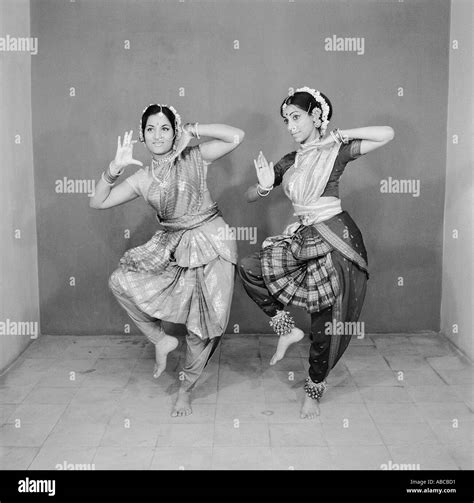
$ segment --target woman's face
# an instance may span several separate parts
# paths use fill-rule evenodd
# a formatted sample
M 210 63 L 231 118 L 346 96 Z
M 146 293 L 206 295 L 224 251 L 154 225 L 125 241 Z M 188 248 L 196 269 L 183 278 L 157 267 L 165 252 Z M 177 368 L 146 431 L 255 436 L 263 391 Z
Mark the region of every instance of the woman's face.
M 311 116 L 296 105 L 291 104 L 285 107 L 283 114 L 285 123 L 289 132 L 297 143 L 305 143 L 313 140 L 319 137 L 319 132 L 315 127 Z
M 160 155 L 165 154 L 171 150 L 174 139 L 174 134 L 172 126 L 166 115 L 160 112 L 159 113 L 148 117 L 144 132 L 145 143 L 149 151 L 153 154 Z

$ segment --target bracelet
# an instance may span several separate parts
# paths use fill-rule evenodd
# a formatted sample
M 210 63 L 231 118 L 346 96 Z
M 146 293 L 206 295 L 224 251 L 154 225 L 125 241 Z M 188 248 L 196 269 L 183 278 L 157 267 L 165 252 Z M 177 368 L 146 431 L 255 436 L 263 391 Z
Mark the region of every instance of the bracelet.
M 110 165 L 111 165 L 113 161 L 112 160 L 110 164 L 109 162 L 109 165 L 107 169 L 108 172 L 111 177 L 115 177 L 115 176 L 119 177 L 123 172 L 125 168 L 126 167 L 122 167 L 116 174 L 113 174 L 111 168 L 110 170 Z
M 331 130 L 330 133 L 331 137 L 334 139 L 335 143 L 341 144 L 342 142 L 337 136 L 335 132 L 337 130 Z
M 345 140 L 344 139 L 341 132 L 339 128 L 336 129 L 336 134 L 337 134 L 342 144 L 347 144 L 349 143 L 349 139 Z
M 115 181 L 117 180 L 111 181 L 109 181 L 105 172 L 103 172 L 101 176 L 102 180 L 107 184 L 111 186 L 115 185 Z
M 120 175 L 123 171 L 123 168 L 118 174 L 114 175 L 113 176 L 110 170 L 110 165 L 105 172 L 102 173 L 102 179 L 109 185 L 114 185 L 120 176 Z
M 182 128 L 184 129 L 192 136 L 197 139 L 200 139 L 200 136 L 197 128 L 198 124 L 197 122 L 195 123 L 186 123 L 184 127 Z
M 259 183 L 257 183 L 257 193 L 260 197 L 264 197 L 268 196 L 271 191 L 273 189 L 273 185 L 270 189 L 266 189 L 262 187 L 261 187 Z M 264 194 L 259 191 L 262 190 L 267 192 Z
M 269 187 L 265 187 L 261 186 L 259 182 L 257 182 L 257 184 L 258 188 L 259 188 L 264 191 L 271 191 L 274 187 L 273 185 Z

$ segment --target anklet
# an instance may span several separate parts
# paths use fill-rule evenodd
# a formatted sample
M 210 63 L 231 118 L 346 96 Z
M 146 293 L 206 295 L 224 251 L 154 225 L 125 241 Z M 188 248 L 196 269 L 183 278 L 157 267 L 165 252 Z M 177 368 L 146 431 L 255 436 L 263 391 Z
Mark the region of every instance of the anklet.
M 322 381 L 319 383 L 314 383 L 308 376 L 305 381 L 304 389 L 307 395 L 311 398 L 319 401 L 326 389 L 326 381 Z
M 273 316 L 269 322 L 270 326 L 272 327 L 276 334 L 280 336 L 289 334 L 295 326 L 294 319 L 288 311 L 281 310 L 274 316 Z

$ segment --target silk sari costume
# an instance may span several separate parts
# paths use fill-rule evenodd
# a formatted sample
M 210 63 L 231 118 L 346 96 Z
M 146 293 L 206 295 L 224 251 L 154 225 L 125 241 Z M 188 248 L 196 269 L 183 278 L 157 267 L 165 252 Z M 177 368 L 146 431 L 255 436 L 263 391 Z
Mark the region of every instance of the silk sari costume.
M 261 250 L 243 259 L 239 265 L 239 273 L 248 294 L 267 315 L 273 317 L 286 306 L 303 307 L 311 316 L 309 375 L 312 383 L 323 383 L 331 370 L 345 351 L 351 338 L 351 334 L 327 330 L 328 325 L 337 326 L 333 322 L 353 322 L 358 320 L 365 296 L 368 277 L 367 255 L 361 232 L 348 213 L 342 210 L 338 187 L 339 181 L 347 163 L 360 157 L 360 140 L 353 140 L 346 144 L 334 144 L 328 147 L 317 147 L 311 144 L 302 146 L 298 151 L 286 155 L 274 166 L 275 176 L 275 186 L 282 184 L 285 194 L 292 202 L 298 221 L 288 226 L 281 235 L 270 237 L 263 242 Z
M 146 337 L 155 344 L 165 335 L 161 321 L 187 325 L 187 349 L 182 386 L 189 391 L 193 387 L 215 349 L 228 323 L 233 290 L 237 252 L 236 244 L 215 202 L 209 205 L 210 199 L 206 183 L 208 163 L 203 160 L 199 146 L 186 147 L 169 170 L 154 176 L 150 167 L 142 168 L 126 179 L 137 194 L 143 197 L 156 213 L 157 218 L 163 229 L 156 231 L 149 241 L 126 252 L 120 260 L 119 266 L 110 277 L 109 286 L 119 302 Z

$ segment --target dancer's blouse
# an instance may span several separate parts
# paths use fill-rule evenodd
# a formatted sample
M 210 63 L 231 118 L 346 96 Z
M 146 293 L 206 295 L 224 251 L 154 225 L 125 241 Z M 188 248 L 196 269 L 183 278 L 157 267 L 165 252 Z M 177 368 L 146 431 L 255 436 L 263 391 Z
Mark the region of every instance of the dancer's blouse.
M 171 166 L 162 168 L 158 173 L 153 173 L 150 167 L 142 168 L 126 179 L 136 193 L 144 198 L 155 211 L 157 219 L 164 229 L 158 230 L 146 245 L 146 249 L 137 247 L 127 251 L 121 261 L 121 265 L 131 270 L 158 272 L 166 268 L 170 261 L 176 261 L 180 267 L 200 267 L 219 256 L 233 263 L 237 262 L 237 251 L 236 246 L 216 204 L 212 202 L 206 183 L 207 163 L 203 160 L 199 145 L 185 148 Z
M 309 225 L 330 219 L 342 211 L 339 195 L 339 180 L 348 162 L 361 156 L 360 147 L 361 140 L 353 140 L 343 145 L 336 144 L 320 147 L 313 143 L 302 145 L 298 151 L 287 154 L 274 166 L 275 176 L 274 186 L 282 185 L 285 193 L 292 203 L 300 222 L 305 225 Z

